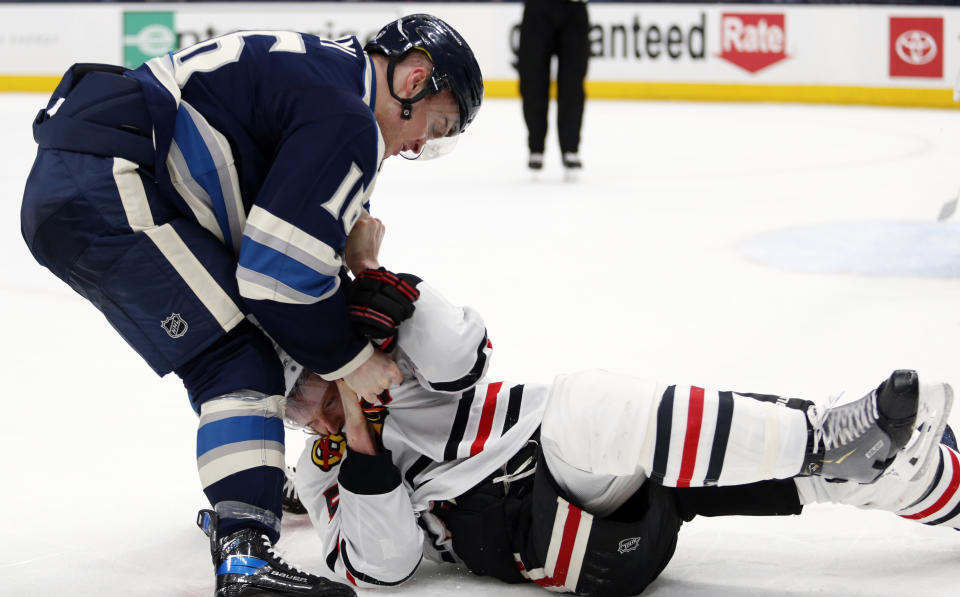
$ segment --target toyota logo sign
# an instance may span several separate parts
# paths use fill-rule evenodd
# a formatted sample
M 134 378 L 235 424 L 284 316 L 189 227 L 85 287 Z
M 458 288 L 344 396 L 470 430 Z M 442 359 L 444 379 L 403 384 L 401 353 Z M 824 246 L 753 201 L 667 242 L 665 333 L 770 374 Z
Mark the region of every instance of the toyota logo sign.
M 934 60 L 938 53 L 938 48 L 937 43 L 933 36 L 926 32 L 921 30 L 914 29 L 903 33 L 895 40 L 895 49 L 897 54 L 904 62 L 914 65 L 922 65 L 927 64 Z
M 944 55 L 944 25 L 942 17 L 890 17 L 889 26 L 889 73 L 891 77 L 917 77 L 942 79 Z

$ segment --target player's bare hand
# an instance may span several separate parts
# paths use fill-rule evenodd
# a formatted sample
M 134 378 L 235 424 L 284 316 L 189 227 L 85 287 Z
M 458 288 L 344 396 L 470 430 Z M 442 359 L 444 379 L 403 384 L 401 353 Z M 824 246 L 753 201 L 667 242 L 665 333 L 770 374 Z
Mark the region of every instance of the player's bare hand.
M 365 416 L 360 406 L 357 394 L 342 380 L 338 380 L 337 384 L 343 409 L 344 419 L 343 429 L 346 436 L 349 448 L 353 451 L 371 455 L 376 454 L 376 448 Z
M 354 276 L 367 269 L 376 269 L 380 267 L 378 259 L 380 248 L 385 231 L 385 227 L 379 219 L 372 216 L 364 209 L 347 237 L 344 252 L 344 258 L 347 265 Z
M 402 376 L 399 369 L 392 359 L 388 354 L 375 350 L 373 355 L 362 365 L 344 378 L 345 383 L 357 394 L 372 399 L 391 386 L 398 385 L 402 382 Z

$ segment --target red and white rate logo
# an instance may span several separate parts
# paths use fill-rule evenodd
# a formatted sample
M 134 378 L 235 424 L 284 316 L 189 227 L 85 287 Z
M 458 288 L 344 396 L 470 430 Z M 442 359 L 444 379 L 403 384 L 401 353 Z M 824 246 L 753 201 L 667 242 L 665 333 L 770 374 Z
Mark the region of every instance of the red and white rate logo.
M 754 73 L 786 58 L 785 14 L 721 13 L 721 50 L 720 57 L 750 72 Z
M 941 78 L 943 74 L 943 17 L 921 18 L 890 17 L 890 44 L 889 61 L 891 77 L 918 77 Z

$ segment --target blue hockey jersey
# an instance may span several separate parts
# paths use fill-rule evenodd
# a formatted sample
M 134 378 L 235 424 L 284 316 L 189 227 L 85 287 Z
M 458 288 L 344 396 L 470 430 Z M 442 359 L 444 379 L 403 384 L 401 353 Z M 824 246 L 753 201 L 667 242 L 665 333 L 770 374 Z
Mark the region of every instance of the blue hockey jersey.
M 225 35 L 150 61 L 127 75 L 141 82 L 153 125 L 159 183 L 178 210 L 211 232 L 238 256 L 237 283 L 247 308 L 267 333 L 299 362 L 328 379 L 341 377 L 361 364 L 373 350 L 368 341 L 350 328 L 340 281 L 344 242 L 362 209 L 369 208 L 369 196 L 386 149 L 373 112 L 376 93 L 374 64 L 355 37 L 332 41 L 289 31 L 245 31 Z

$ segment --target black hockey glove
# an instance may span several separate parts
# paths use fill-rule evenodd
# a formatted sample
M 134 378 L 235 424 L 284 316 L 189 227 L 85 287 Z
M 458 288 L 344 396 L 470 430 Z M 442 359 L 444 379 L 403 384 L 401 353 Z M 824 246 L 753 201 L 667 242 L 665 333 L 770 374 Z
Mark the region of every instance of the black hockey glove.
M 382 267 L 375 270 L 367 269 L 360 273 L 350 286 L 347 295 L 349 317 L 358 331 L 374 340 L 387 340 L 380 347 L 386 349 L 392 346 L 399 324 L 411 316 L 414 311 L 414 302 L 420 297 L 416 286 L 422 279 L 410 274 L 395 274 Z

